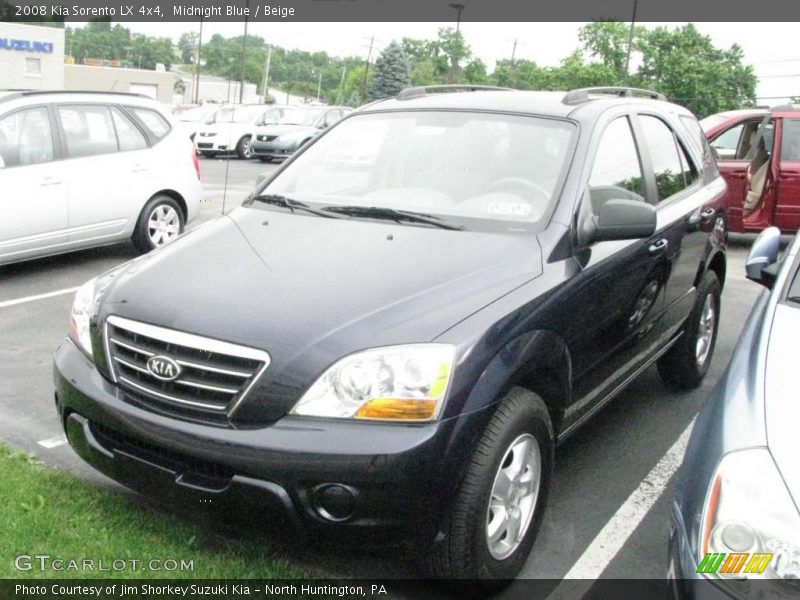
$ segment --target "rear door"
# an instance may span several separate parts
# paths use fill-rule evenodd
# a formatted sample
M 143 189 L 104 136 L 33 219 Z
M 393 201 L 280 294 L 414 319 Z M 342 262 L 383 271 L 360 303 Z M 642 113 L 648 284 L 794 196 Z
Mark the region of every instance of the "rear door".
M 144 134 L 119 107 L 103 104 L 62 104 L 56 110 L 63 135 L 69 175 L 68 201 L 69 205 L 70 240 L 77 245 L 100 243 L 123 237 L 130 220 L 138 215 L 138 211 L 147 199 L 148 145 Z
M 778 158 L 779 170 L 777 181 L 777 202 L 774 217 L 774 224 L 787 233 L 793 233 L 800 229 L 800 115 L 790 118 L 785 116 L 779 120 L 780 149 Z
M 718 214 L 719 200 L 724 189 L 720 181 L 708 184 L 704 182 L 702 158 L 697 155 L 696 145 L 687 143 L 683 128 L 654 113 L 639 112 L 637 120 L 637 132 L 643 152 L 647 158 L 646 177 L 652 179 L 655 195 L 649 199 L 656 205 L 657 213 L 656 243 L 664 248 L 664 317 L 660 324 L 665 335 L 671 336 L 685 321 L 694 306 L 697 278 L 705 259 L 709 237 L 715 225 Z
M 58 160 L 58 149 L 51 112 L 46 104 L 14 110 L 0 117 L 0 263 L 13 261 L 60 251 L 67 242 L 68 213 L 64 164 Z

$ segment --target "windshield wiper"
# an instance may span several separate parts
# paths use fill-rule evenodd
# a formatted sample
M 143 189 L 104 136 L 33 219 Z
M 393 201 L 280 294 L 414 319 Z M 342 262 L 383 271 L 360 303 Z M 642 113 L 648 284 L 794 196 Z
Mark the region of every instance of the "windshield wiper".
M 420 213 L 383 207 L 367 206 L 332 206 L 321 209 L 324 211 L 355 217 L 369 218 L 391 220 L 399 223 L 405 222 L 425 224 L 448 230 L 460 230 L 464 227 L 450 224 L 443 222 L 437 217 Z
M 343 218 L 336 215 L 331 214 L 322 210 L 315 209 L 304 203 L 282 195 L 276 194 L 261 194 L 251 196 L 249 200 L 251 202 L 256 201 L 288 209 L 292 212 L 299 210 L 326 218 Z

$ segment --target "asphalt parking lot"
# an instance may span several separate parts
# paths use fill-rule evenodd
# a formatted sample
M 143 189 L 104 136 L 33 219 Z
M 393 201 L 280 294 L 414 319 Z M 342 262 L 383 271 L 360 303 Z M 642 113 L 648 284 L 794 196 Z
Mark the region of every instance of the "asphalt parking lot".
M 723 295 L 719 335 L 711 368 L 702 387 L 687 395 L 668 391 L 653 367 L 557 451 L 554 485 L 540 535 L 522 575 L 529 578 L 599 578 L 662 578 L 666 571 L 668 521 L 674 483 L 672 474 L 679 463 L 690 424 L 727 363 L 743 323 L 761 288 L 744 279 L 744 261 L 751 237 L 734 237 L 729 245 L 728 276 Z M 74 253 L 0 268 L 0 380 L 4 385 L 0 403 L 0 440 L 37 455 L 43 461 L 104 485 L 115 485 L 82 463 L 65 443 L 54 409 L 51 358 L 67 331 L 73 289 L 90 278 L 136 256 L 132 247 L 121 245 Z M 205 192 L 202 214 L 192 228 L 236 207 L 251 189 L 257 175 L 275 170 L 276 165 L 231 160 L 199 159 Z M 335 551 L 299 547 L 288 550 L 289 556 L 346 577 L 413 577 L 410 560 L 397 549 Z

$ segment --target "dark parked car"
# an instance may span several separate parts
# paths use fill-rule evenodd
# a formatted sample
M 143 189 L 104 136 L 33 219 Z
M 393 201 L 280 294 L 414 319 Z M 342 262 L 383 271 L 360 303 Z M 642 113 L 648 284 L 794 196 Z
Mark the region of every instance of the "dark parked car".
M 780 232 L 775 227 L 764 230 L 751 248 L 747 261 L 747 277 L 773 289 L 760 295 L 743 330 L 728 367 L 696 421 L 679 476 L 678 492 L 674 502 L 670 541 L 670 573 L 676 598 L 734 597 L 797 598 L 800 593 L 800 477 L 798 458 L 800 450 L 796 427 L 800 419 L 796 380 L 797 344 L 800 337 L 800 236 L 796 237 L 781 261 L 777 261 Z
M 415 88 L 351 114 L 303 148 L 234 211 L 150 256 L 89 281 L 76 295 L 71 333 L 55 356 L 56 401 L 72 447 L 97 468 L 127 485 L 177 499 L 213 497 L 216 506 L 252 498 L 268 516 L 284 511 L 306 526 L 330 529 L 391 528 L 408 537 L 433 576 L 474 579 L 489 590 L 517 574 L 532 547 L 552 481 L 554 448 L 654 362 L 669 385 L 688 389 L 700 384 L 712 358 L 726 266 L 720 211 L 724 185 L 699 126 L 690 112 L 651 92 L 617 88 L 551 93 L 486 90 L 452 93 Z
M 793 233 L 800 229 L 800 110 L 791 105 L 765 109 L 752 109 L 722 113 L 708 117 L 701 122 L 718 157 L 719 170 L 728 183 L 727 230 L 735 232 L 756 232 L 770 226 L 776 226 L 786 233 Z
M 277 124 L 258 126 L 251 137 L 251 146 L 252 156 L 257 157 L 264 162 L 270 162 L 274 160 L 284 160 L 326 129 L 332 126 L 344 116 L 352 112 L 352 108 L 333 106 L 331 107 L 297 107 L 286 109 L 285 113 Z

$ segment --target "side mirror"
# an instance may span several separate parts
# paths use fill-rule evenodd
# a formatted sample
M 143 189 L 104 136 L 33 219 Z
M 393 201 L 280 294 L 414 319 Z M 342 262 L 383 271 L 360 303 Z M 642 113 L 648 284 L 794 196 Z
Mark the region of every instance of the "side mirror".
M 751 247 L 746 260 L 746 277 L 771 289 L 776 277 L 774 270 L 769 268 L 776 264 L 778 258 L 780 239 L 780 230 L 776 227 L 770 227 L 763 230 L 758 236 Z
M 653 206 L 643 201 L 622 199 L 612 199 L 603 203 L 597 216 L 595 236 L 594 241 L 635 239 L 649 237 L 655 233 L 657 222 L 656 212 Z

